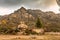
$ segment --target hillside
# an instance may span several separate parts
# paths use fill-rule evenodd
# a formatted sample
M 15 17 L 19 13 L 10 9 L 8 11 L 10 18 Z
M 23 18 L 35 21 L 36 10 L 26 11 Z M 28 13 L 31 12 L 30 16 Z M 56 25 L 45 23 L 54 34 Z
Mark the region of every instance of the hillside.
M 15 11 L 13 11 L 15 12 L 8 15 L 5 15 L 1 17 L 0 18 L 0 27 L 7 27 L 5 26 L 10 27 L 14 27 L 12 28 L 17 27 L 19 26 L 17 25 L 19 25 L 21 21 L 25 23 L 28 27 L 35 27 L 35 23 L 37 18 L 39 17 L 43 24 L 44 28 L 48 29 L 45 31 L 60 31 L 60 14 L 56 14 L 53 12 L 52 11 L 44 12 L 40 10 L 37 10 L 27 9 L 23 7 L 21 7 L 21 8 Z

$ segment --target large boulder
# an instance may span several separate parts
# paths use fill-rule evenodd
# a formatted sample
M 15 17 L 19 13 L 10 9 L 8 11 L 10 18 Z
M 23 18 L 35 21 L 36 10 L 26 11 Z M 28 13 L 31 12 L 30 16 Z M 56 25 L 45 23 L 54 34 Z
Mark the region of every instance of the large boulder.
M 18 28 L 27 29 L 29 27 L 23 22 L 21 22 L 18 26 Z
M 37 33 L 38 34 L 44 34 L 44 29 L 32 29 L 32 31 Z

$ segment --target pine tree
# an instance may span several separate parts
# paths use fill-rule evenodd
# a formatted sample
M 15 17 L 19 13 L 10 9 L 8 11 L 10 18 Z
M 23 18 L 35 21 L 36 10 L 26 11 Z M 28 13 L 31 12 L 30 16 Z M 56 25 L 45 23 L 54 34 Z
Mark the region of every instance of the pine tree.
M 37 18 L 36 25 L 37 28 L 41 28 L 42 26 L 42 24 L 39 18 Z

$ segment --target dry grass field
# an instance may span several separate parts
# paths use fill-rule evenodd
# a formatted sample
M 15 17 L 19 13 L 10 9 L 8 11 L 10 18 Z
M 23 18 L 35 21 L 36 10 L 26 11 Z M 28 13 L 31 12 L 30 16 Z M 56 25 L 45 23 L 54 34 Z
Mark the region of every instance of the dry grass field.
M 55 34 L 57 35 L 53 34 L 55 35 L 51 34 L 47 34 L 43 35 L 0 35 L 0 40 L 60 40 L 60 35 L 58 34 L 59 35 Z

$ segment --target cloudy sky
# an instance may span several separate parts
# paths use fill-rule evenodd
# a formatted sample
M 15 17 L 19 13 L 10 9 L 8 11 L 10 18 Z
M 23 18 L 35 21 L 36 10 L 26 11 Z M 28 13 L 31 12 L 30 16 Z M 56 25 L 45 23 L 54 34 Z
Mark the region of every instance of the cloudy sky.
M 13 10 L 16 10 L 20 8 L 22 6 L 26 7 L 25 8 L 38 9 L 45 11 L 52 11 L 58 13 L 59 13 L 59 9 L 58 11 L 59 8 L 56 2 L 56 0 L 0 0 L 0 15 L 4 15 L 9 14 L 13 12 L 15 11 Z

